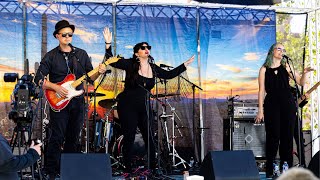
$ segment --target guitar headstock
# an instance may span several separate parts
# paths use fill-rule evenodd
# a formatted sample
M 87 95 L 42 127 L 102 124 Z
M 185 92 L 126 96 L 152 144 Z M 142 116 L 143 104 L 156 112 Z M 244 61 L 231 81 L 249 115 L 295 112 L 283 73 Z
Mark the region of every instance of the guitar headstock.
M 118 57 L 115 56 L 113 57 L 108 58 L 107 62 L 106 60 L 107 64 L 118 62 L 117 61 L 122 58 Z

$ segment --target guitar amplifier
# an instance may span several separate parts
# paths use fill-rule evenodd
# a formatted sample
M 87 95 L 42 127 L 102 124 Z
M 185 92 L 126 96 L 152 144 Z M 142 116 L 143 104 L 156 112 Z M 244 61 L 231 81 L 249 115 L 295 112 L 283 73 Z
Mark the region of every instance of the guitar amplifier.
M 224 150 L 231 150 L 231 146 L 233 150 L 252 150 L 255 157 L 265 157 L 266 153 L 265 152 L 266 137 L 265 130 L 265 124 L 263 123 L 259 124 L 255 124 L 254 122 L 254 118 L 249 119 L 249 118 L 242 119 L 238 118 L 234 120 L 233 125 L 233 132 L 231 133 L 230 123 L 230 119 L 224 119 L 224 127 L 223 146 Z

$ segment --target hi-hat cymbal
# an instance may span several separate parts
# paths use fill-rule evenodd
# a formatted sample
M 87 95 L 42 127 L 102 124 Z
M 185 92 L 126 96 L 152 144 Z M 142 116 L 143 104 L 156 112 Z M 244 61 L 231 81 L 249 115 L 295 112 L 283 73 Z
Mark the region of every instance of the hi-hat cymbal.
M 116 101 L 115 99 L 105 99 L 101 100 L 98 102 L 99 106 L 100 106 L 104 108 L 110 109 L 112 106 L 113 105 L 117 102 Z
M 98 93 L 88 92 L 90 93 L 85 93 L 85 96 L 88 96 L 93 97 L 95 93 L 96 98 L 97 97 L 102 96 L 104 96 L 106 95 L 102 93 Z
M 167 94 L 158 94 L 158 96 L 156 94 L 152 96 L 156 97 L 159 97 L 159 98 L 164 97 L 177 96 L 181 94 L 177 93 L 169 93 Z

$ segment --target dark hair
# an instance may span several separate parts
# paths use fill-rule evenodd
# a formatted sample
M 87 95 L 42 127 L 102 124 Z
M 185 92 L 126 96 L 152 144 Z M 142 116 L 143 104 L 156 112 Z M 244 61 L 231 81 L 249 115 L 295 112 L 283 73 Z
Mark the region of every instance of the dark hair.
M 145 44 L 146 45 L 150 45 L 146 42 L 142 42 L 138 43 L 134 46 L 133 51 L 132 62 L 133 60 L 133 65 L 132 70 L 131 68 L 129 72 L 128 70 L 128 78 L 130 85 L 130 86 L 134 86 L 138 77 L 139 74 L 138 73 L 140 66 L 140 62 L 138 58 L 135 54 L 136 52 L 137 54 L 141 47 L 142 46 Z

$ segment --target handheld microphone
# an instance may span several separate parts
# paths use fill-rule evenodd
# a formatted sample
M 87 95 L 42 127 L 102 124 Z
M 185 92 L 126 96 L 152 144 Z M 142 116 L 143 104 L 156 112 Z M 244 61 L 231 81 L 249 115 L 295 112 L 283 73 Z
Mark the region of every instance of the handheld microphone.
M 154 63 L 154 59 L 150 54 L 149 56 L 149 61 L 152 63 Z
M 163 68 L 173 68 L 173 67 L 168 65 L 162 64 L 160 64 L 160 67 Z
M 291 58 L 284 54 L 283 53 L 282 57 L 288 60 L 291 60 Z

